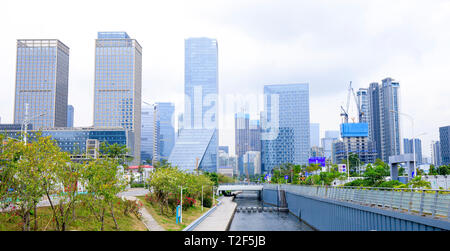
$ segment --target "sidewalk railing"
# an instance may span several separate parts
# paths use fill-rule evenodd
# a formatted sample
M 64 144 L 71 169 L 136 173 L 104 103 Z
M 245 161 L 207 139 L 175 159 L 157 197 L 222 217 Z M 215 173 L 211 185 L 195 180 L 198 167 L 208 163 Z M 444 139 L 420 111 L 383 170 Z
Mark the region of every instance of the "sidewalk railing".
M 427 189 L 401 188 L 364 187 L 338 187 L 316 186 L 293 185 L 279 184 L 280 188 L 290 193 L 303 195 L 316 196 L 322 198 L 344 201 L 372 206 L 401 210 L 406 213 L 411 213 L 418 214 L 422 216 L 429 216 L 450 220 L 450 190 Z M 264 189 L 276 190 L 278 185 L 274 184 L 265 184 Z

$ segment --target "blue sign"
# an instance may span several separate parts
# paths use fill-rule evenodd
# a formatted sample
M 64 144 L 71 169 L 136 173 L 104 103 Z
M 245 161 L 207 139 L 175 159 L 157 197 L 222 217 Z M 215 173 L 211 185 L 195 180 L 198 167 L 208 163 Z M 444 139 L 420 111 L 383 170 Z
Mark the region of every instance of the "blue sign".
M 288 175 L 285 175 L 284 178 L 287 179 L 289 178 Z
M 176 208 L 176 223 L 177 225 L 180 221 L 181 223 L 181 207 L 179 204 Z

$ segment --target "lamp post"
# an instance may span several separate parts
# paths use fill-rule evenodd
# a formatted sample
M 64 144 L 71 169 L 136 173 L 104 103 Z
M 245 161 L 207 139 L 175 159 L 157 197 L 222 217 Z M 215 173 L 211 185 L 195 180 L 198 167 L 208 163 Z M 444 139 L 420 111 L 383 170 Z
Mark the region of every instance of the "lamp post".
M 21 134 L 24 135 L 24 143 L 26 146 L 27 142 L 27 130 L 30 120 L 32 120 L 32 119 L 46 115 L 48 113 L 44 113 L 34 116 L 30 118 L 28 118 L 28 111 L 29 105 L 27 102 L 25 105 L 25 117 L 23 121 L 22 122 L 21 130 Z M 23 132 L 24 130 L 24 134 Z

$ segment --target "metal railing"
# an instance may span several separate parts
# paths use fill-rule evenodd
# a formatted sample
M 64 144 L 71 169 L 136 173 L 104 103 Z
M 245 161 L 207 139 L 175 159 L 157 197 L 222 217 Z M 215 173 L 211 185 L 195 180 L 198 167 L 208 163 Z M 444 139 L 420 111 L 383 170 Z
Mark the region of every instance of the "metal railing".
M 417 214 L 421 216 L 429 216 L 443 219 L 450 220 L 450 190 L 426 189 L 402 188 L 363 187 L 338 187 L 316 186 L 291 185 L 281 184 L 279 188 L 294 194 L 314 196 L 324 198 L 361 204 L 370 206 L 374 206 L 399 210 L 406 213 Z M 272 184 L 265 184 L 264 189 L 276 190 L 278 185 Z

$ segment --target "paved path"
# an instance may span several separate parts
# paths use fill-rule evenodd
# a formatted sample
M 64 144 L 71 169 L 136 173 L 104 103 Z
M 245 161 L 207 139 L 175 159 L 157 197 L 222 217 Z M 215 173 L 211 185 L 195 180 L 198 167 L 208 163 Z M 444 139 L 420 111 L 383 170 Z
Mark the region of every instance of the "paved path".
M 140 210 L 139 212 L 141 213 L 143 222 L 146 226 L 149 231 L 165 231 L 165 229 L 159 225 L 156 221 L 146 209 L 143 205 Z M 134 201 L 139 199 L 135 198 L 137 197 L 132 196 L 124 196 L 125 199 Z
M 215 211 L 200 223 L 193 231 L 227 231 L 230 224 L 233 218 L 237 203 L 233 201 L 233 197 L 222 197 L 222 204 L 217 207 Z

